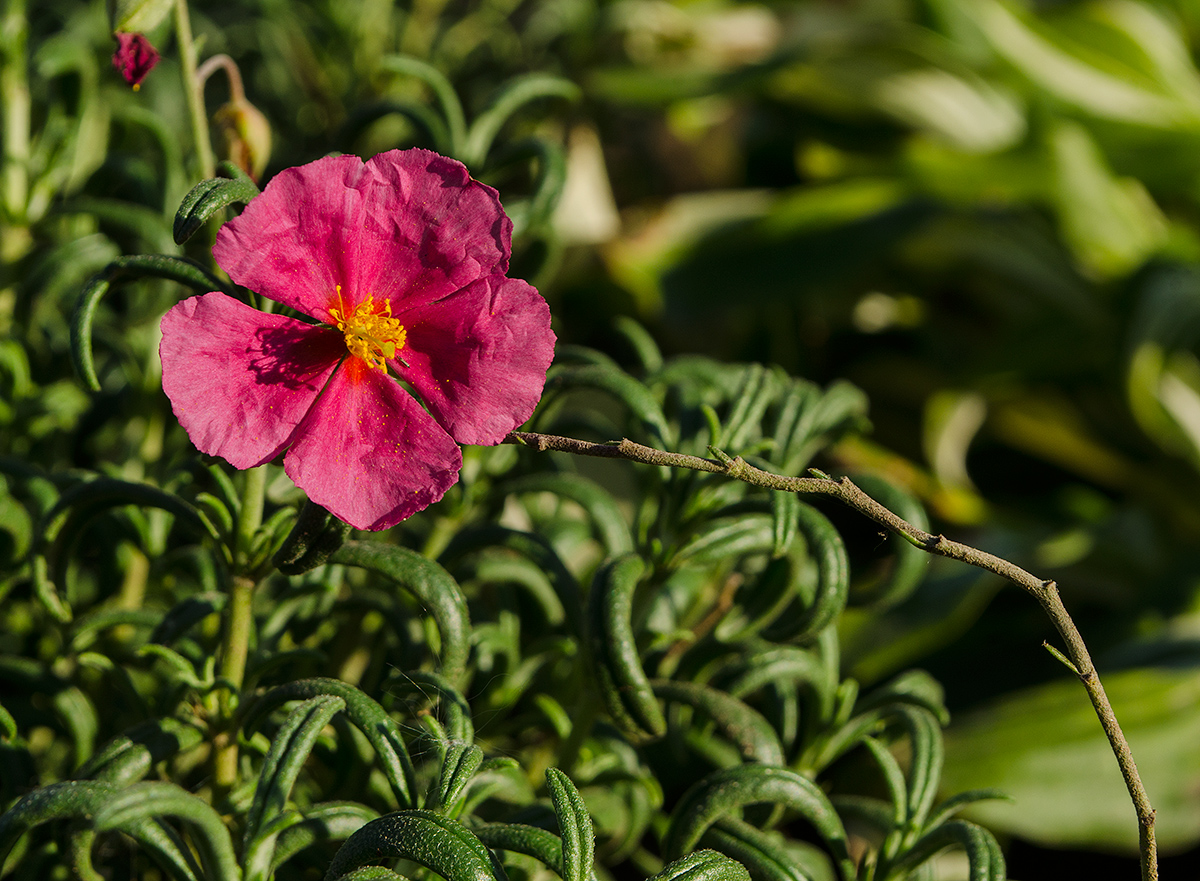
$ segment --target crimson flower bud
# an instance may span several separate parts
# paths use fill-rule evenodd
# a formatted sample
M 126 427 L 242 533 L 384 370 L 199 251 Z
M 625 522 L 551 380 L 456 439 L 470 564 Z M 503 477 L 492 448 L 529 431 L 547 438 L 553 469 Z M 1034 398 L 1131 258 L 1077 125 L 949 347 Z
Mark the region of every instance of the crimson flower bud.
M 161 57 L 142 33 L 119 32 L 114 35 L 118 42 L 118 48 L 112 59 L 113 65 L 123 76 L 128 84 L 136 91 L 151 69 L 157 64 Z

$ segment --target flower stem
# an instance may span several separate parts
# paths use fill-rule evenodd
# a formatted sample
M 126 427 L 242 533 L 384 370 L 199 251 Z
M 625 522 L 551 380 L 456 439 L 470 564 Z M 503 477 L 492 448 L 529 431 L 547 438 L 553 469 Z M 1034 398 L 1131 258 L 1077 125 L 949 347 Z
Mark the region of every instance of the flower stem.
M 767 489 L 831 496 L 926 552 L 955 559 L 1002 576 L 1033 596 L 1051 619 L 1065 643 L 1070 660 L 1093 705 L 1125 781 L 1139 823 L 1142 881 L 1158 881 L 1158 871 L 1155 832 L 1155 812 L 1140 778 L 1133 756 L 1079 631 L 1063 605 L 1055 582 L 1040 579 L 1013 563 L 983 551 L 918 529 L 870 497 L 846 477 L 834 479 L 817 471 L 814 477 L 777 476 L 713 448 L 717 460 L 658 450 L 624 439 L 607 443 L 594 443 L 571 438 L 527 432 L 511 432 L 502 443 L 533 447 L 541 451 L 560 451 L 582 455 L 621 459 L 659 466 L 681 467 L 712 473 L 719 473 Z
M 261 525 L 264 505 L 266 480 L 266 466 L 259 466 L 245 471 L 241 506 L 234 558 L 238 572 L 244 574 L 255 537 Z
M 217 799 L 225 797 L 236 784 L 238 776 L 238 743 L 234 718 L 243 684 L 253 625 L 253 599 L 256 582 L 246 571 L 253 541 L 262 521 L 266 479 L 265 465 L 245 471 L 234 558 L 235 572 L 230 582 L 230 591 L 224 614 L 224 625 L 218 675 L 225 687 L 220 693 L 214 748 L 214 785 Z
M 187 103 L 199 170 L 202 180 L 215 177 L 215 163 L 208 130 L 208 123 L 203 94 L 203 83 L 196 78 L 197 54 L 192 34 L 186 0 L 176 0 L 176 35 L 182 69 L 184 90 Z
M 253 622 L 252 607 L 255 583 L 252 579 L 239 575 L 232 578 L 225 614 L 225 624 L 218 676 L 226 683 L 219 702 L 218 734 L 214 740 L 214 783 L 218 798 L 225 797 L 237 782 L 238 774 L 238 752 L 237 731 L 233 724 L 233 717 L 237 708 L 237 698 L 243 684 Z

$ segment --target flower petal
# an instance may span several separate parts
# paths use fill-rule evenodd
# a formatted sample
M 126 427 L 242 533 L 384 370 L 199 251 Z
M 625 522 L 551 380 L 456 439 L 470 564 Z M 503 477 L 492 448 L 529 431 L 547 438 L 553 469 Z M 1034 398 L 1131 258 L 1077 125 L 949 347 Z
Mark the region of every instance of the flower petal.
M 356 156 L 329 157 L 278 173 L 238 217 L 222 226 L 212 253 L 234 282 L 331 324 L 330 306 L 338 304 L 339 285 L 343 308 L 351 310 L 369 297 L 416 305 L 440 298 L 483 276 L 507 272 L 512 225 L 501 208 L 496 190 L 472 180 L 462 164 L 422 149 L 382 152 L 365 164 Z
M 295 434 L 295 440 L 284 461 L 286 473 L 311 499 L 356 528 L 375 530 L 388 528 L 436 501 L 456 482 L 462 462 L 461 449 L 398 382 L 358 359 L 348 358 Z
M 553 358 L 555 337 L 551 330 L 549 306 L 533 287 L 523 281 L 496 276 L 478 281 L 436 303 L 409 309 L 396 316 L 407 329 L 406 345 L 399 355 L 410 367 L 392 361 L 390 366 L 420 394 L 433 415 L 459 443 L 498 444 L 507 433 L 529 419 L 542 393 L 548 368 Z
M 196 447 L 206 454 L 222 457 L 241 470 L 275 459 L 288 443 L 293 432 L 313 404 L 345 350 L 342 334 L 281 316 L 262 313 L 220 292 L 184 299 L 164 315 L 160 353 L 163 370 L 163 386 L 176 415 Z

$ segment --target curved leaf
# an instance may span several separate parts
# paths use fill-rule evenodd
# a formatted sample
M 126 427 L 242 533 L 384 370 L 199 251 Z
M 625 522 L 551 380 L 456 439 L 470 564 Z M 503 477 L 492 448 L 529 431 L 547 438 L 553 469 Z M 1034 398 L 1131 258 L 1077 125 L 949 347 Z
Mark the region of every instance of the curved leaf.
M 743 758 L 769 765 L 785 765 L 785 759 L 779 739 L 769 722 L 756 710 L 729 694 L 699 683 L 667 680 L 655 680 L 650 683 L 656 696 L 666 701 L 682 703 L 702 711 L 715 723 L 722 734 L 736 745 Z
M 338 851 L 326 875 L 326 879 L 336 879 L 352 870 L 381 859 L 406 859 L 423 866 L 448 881 L 507 881 L 504 871 L 478 837 L 457 822 L 427 811 L 407 810 L 387 815 L 369 823 L 349 838 Z
M 580 794 L 566 774 L 554 767 L 546 771 L 546 781 L 558 821 L 562 843 L 562 863 L 561 876 L 564 881 L 587 881 L 593 874 L 595 839 L 592 819 Z
M 629 554 L 607 562 L 597 570 L 588 598 L 587 615 L 589 649 L 602 698 L 613 721 L 629 739 L 635 742 L 657 739 L 666 732 L 666 723 L 650 683 L 642 667 L 632 627 L 632 596 L 646 567 L 640 556 Z
M 375 810 L 354 802 L 324 802 L 312 806 L 301 811 L 302 819 L 279 832 L 275 845 L 272 871 L 302 850 L 314 844 L 345 839 L 379 816 Z
M 210 805 L 173 783 L 156 781 L 138 783 L 112 794 L 95 814 L 93 822 L 97 831 L 121 828 L 138 821 L 164 816 L 172 816 L 184 821 L 194 830 L 193 840 L 198 850 L 208 878 L 224 881 L 239 881 L 241 874 L 235 855 L 229 832 L 221 818 Z
M 217 178 L 204 180 L 195 185 L 183 199 L 175 216 L 173 224 L 173 238 L 176 244 L 182 244 L 189 239 L 215 214 L 233 204 L 247 204 L 260 193 L 259 188 L 245 172 L 230 163 L 223 163 L 223 170 L 228 170 L 235 175 L 231 178 Z
M 629 526 L 618 504 L 611 494 L 593 480 L 578 474 L 541 472 L 527 475 L 506 483 L 501 488 L 503 492 L 515 494 L 542 492 L 550 493 L 575 502 L 585 510 L 591 519 L 608 555 L 614 556 L 634 551 L 634 545 Z
M 488 108 L 475 119 L 467 133 L 463 149 L 463 161 L 470 167 L 482 165 L 496 137 L 506 121 L 523 105 L 539 99 L 557 97 L 575 101 L 581 94 L 580 89 L 570 81 L 559 77 L 538 73 L 534 73 L 514 78 L 504 84 Z
M 375 542 L 350 541 L 344 544 L 329 557 L 329 562 L 363 568 L 384 576 L 411 593 L 433 617 L 438 626 L 441 637 L 441 672 L 453 682 L 459 681 L 465 674 L 471 631 L 466 602 L 456 581 L 442 566 L 409 549 Z
M 647 881 L 749 881 L 749 874 L 744 866 L 735 860 L 713 850 L 704 849 L 689 854 L 673 861 Z
M 246 815 L 243 842 L 244 863 L 247 871 L 247 881 L 269 877 L 277 831 L 271 835 L 265 827 L 284 812 L 291 790 L 321 731 L 334 715 L 347 705 L 341 697 L 326 695 L 309 699 L 298 706 L 291 712 L 276 735 L 264 760 L 250 808 Z
M 70 333 L 72 357 L 77 373 L 91 391 L 97 392 L 101 389 L 95 370 L 92 347 L 92 327 L 95 311 L 100 301 L 115 282 L 149 277 L 171 280 L 190 287 L 195 292 L 228 291 L 227 286 L 197 264 L 185 258 L 162 255 L 138 255 L 122 257 L 112 262 L 87 282 L 78 300 L 71 320 Z
M 203 738 L 203 732 L 194 726 L 169 717 L 141 723 L 112 740 L 77 772 L 77 776 L 118 785 L 124 785 L 144 778 L 156 763 L 198 745 Z
M 952 820 L 937 827 L 921 838 L 892 864 L 891 869 L 897 873 L 913 870 L 945 848 L 953 846 L 961 847 L 967 855 L 970 868 L 969 881 L 1004 881 L 1007 877 L 1006 866 L 1000 847 L 991 833 L 979 826 L 962 820 Z
M 334 679 L 312 678 L 277 686 L 259 697 L 248 710 L 243 726 L 247 732 L 253 730 L 265 715 L 277 707 L 291 700 L 305 700 L 329 695 L 340 698 L 345 702 L 345 713 L 352 723 L 361 730 L 375 751 L 377 757 L 399 803 L 406 806 L 413 804 L 413 794 L 416 790 L 416 775 L 399 726 L 387 713 L 381 705 L 352 685 Z
M 449 139 L 449 149 L 446 154 L 459 159 L 469 165 L 465 158 L 466 126 L 462 105 L 451 83 L 438 69 L 427 63 L 411 56 L 399 55 L 389 55 L 380 59 L 379 68 L 416 77 L 424 82 L 430 87 L 441 106 Z
M 620 369 L 591 365 L 551 368 L 545 388 L 546 395 L 559 391 L 585 388 L 606 392 L 621 401 L 641 423 L 643 428 L 656 442 L 669 449 L 671 435 L 665 416 L 651 392 L 641 383 Z
M 444 760 L 442 764 L 437 793 L 436 805 L 441 808 L 443 813 L 454 815 L 455 802 L 479 769 L 483 761 L 483 752 L 477 745 L 452 742 L 447 746 Z
M 690 788 L 676 805 L 664 841 L 664 854 L 669 857 L 690 851 L 708 828 L 719 818 L 736 815 L 746 805 L 757 803 L 782 804 L 796 811 L 813 826 L 825 841 L 846 878 L 855 878 L 856 871 L 847 851 L 846 833 L 834 808 L 820 788 L 809 779 L 788 769 L 755 765 L 746 765 L 714 772 Z

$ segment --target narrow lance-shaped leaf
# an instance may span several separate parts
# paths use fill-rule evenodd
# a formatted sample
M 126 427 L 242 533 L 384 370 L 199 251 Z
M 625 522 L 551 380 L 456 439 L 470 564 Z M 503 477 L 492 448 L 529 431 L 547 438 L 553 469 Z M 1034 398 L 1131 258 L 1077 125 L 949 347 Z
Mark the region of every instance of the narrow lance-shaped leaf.
M 749 881 L 750 875 L 741 863 L 713 850 L 705 849 L 688 854 L 673 861 L 647 881 Z
M 546 781 L 558 821 L 562 840 L 562 852 L 563 864 L 561 874 L 563 881 L 587 881 L 592 875 L 595 839 L 592 819 L 580 794 L 566 774 L 554 767 L 546 771 Z
M 788 769 L 755 765 L 745 765 L 714 772 L 689 789 L 675 807 L 664 841 L 664 854 L 669 857 L 690 851 L 707 828 L 722 816 L 736 816 L 743 806 L 756 803 L 782 804 L 796 811 L 813 826 L 829 847 L 836 862 L 847 879 L 855 877 L 856 871 L 847 851 L 846 834 L 838 815 L 821 789 L 809 779 Z
M 448 881 L 507 881 L 504 871 L 478 837 L 454 820 L 427 811 L 409 810 L 387 815 L 369 823 L 349 838 L 335 856 L 326 874 L 326 881 L 331 881 L 361 866 L 381 860 L 404 859 L 421 865 Z
M 921 838 L 889 867 L 897 876 L 913 870 L 945 848 L 957 845 L 967 854 L 969 865 L 969 881 L 1003 881 L 1007 878 L 1006 865 L 1000 847 L 991 833 L 979 826 L 962 820 L 952 820 L 937 827 Z
M 119 828 L 139 820 L 165 816 L 175 817 L 187 823 L 194 833 L 192 839 L 200 855 L 207 878 L 223 881 L 241 881 L 241 871 L 237 862 L 229 832 L 221 818 L 211 806 L 196 796 L 173 783 L 161 781 L 139 783 L 113 794 L 95 814 L 94 825 L 98 831 Z
M 184 198 L 175 216 L 173 226 L 173 237 L 176 244 L 183 244 L 215 214 L 233 204 L 246 204 L 261 192 L 250 176 L 231 162 L 222 162 L 220 170 L 229 176 L 204 180 L 195 185 Z
M 699 683 L 669 680 L 655 680 L 650 683 L 656 696 L 666 701 L 685 704 L 701 711 L 713 721 L 721 733 L 735 744 L 744 758 L 768 765 L 785 765 L 785 758 L 778 737 L 768 721 L 762 714 L 742 701 L 726 693 Z
M 343 545 L 328 558 L 330 562 L 360 567 L 387 577 L 412 594 L 435 619 L 441 635 L 441 672 L 454 683 L 464 675 L 470 644 L 470 623 L 465 599 L 455 579 L 438 564 L 408 549 L 375 542 L 352 541 Z
M 483 164 L 494 140 L 505 123 L 522 106 L 535 100 L 554 97 L 576 100 L 581 93 L 578 86 L 566 79 L 539 73 L 534 73 L 512 79 L 502 86 L 500 91 L 489 107 L 476 118 L 467 134 L 463 150 L 463 162 L 472 168 Z
M 148 277 L 175 281 L 197 292 L 228 291 L 228 286 L 193 262 L 185 258 L 162 255 L 137 255 L 122 257 L 114 261 L 87 282 L 77 302 L 71 321 L 70 332 L 72 359 L 78 374 L 90 390 L 97 392 L 101 389 L 95 370 L 92 346 L 92 327 L 95 311 L 100 301 L 114 283 Z
M 629 554 L 607 562 L 597 572 L 587 601 L 588 644 L 602 699 L 614 722 L 626 736 L 636 741 L 655 740 L 666 732 L 666 723 L 650 683 L 642 667 L 632 627 L 632 596 L 646 565 L 640 556 Z
M 252 731 L 266 714 L 289 700 L 303 700 L 326 695 L 335 696 L 345 701 L 345 716 L 361 730 L 375 751 L 377 759 L 394 792 L 399 803 L 406 806 L 413 804 L 413 794 L 416 790 L 416 776 L 408 750 L 399 727 L 380 704 L 352 685 L 334 679 L 314 678 L 285 684 L 272 689 L 260 697 L 249 709 L 243 724 L 246 731 Z
M 325 695 L 312 698 L 299 705 L 290 713 L 274 739 L 264 760 L 250 809 L 246 814 L 243 851 L 248 881 L 269 877 L 276 836 L 265 833 L 266 825 L 284 812 L 291 790 L 321 731 L 335 714 L 345 708 L 345 701 L 339 696 Z
M 399 55 L 389 55 L 380 59 L 379 68 L 416 77 L 424 82 L 430 87 L 441 106 L 449 138 L 449 148 L 446 154 L 459 159 L 467 165 L 465 154 L 466 132 L 466 123 L 462 105 L 451 83 L 438 69 L 427 63 L 411 56 Z

